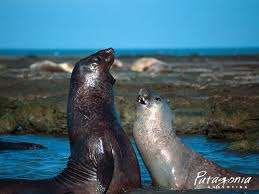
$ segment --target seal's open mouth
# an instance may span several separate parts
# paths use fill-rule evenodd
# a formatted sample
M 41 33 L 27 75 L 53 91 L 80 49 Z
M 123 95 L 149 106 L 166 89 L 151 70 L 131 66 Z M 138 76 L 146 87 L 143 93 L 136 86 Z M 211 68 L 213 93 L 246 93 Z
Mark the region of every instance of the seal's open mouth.
M 147 105 L 148 104 L 148 100 L 150 96 L 150 91 L 146 89 L 140 89 L 139 94 L 137 98 L 137 102 L 141 103 L 139 104 Z
M 146 105 L 147 103 L 145 99 L 145 98 L 140 95 L 138 95 L 137 99 L 137 103 L 138 102 L 141 104 Z

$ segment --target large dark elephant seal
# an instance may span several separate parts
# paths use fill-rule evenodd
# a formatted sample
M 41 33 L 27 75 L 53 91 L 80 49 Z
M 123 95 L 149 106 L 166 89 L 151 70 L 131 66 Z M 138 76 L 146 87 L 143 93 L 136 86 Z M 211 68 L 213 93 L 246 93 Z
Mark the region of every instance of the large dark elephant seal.
M 189 149 L 184 145 L 176 135 L 172 125 L 172 123 L 174 116 L 166 100 L 157 94 L 145 89 L 141 89 L 138 97 L 137 118 L 134 127 L 133 133 L 137 146 L 152 177 L 153 184 L 157 186 L 168 188 L 175 190 L 202 189 L 259 189 L 259 178 L 255 176 L 241 174 L 232 172 L 222 168 Z
M 107 49 L 98 52 L 90 56 L 79 61 L 75 66 L 71 77 L 67 111 L 68 113 L 68 125 L 71 155 L 66 168 L 58 175 L 52 179 L 31 181 L 33 180 L 4 180 L 0 181 L 0 193 L 9 194 L 84 194 L 107 193 L 120 193 L 140 186 L 140 174 L 137 160 L 129 140 L 126 136 L 121 127 L 115 111 L 114 104 L 113 85 L 115 81 L 109 71 L 114 59 L 114 53 L 113 49 Z

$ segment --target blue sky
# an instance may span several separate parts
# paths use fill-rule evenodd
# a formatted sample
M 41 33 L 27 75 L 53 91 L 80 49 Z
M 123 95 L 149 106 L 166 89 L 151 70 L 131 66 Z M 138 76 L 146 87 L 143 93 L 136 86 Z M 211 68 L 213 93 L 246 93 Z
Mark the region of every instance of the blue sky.
M 0 48 L 55 48 L 73 48 L 80 49 L 108 47 L 112 46 L 116 48 L 197 48 L 240 47 L 259 47 L 259 0 L 130 0 L 126 1 L 120 0 L 34 0 L 4 0 L 0 2 Z

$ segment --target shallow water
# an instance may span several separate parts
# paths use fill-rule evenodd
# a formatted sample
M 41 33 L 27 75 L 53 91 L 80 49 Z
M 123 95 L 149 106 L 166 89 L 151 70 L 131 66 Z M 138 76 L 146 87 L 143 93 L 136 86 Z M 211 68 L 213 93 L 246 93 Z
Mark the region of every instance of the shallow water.
M 0 139 L 12 141 L 26 141 L 41 144 L 47 147 L 47 149 L 37 150 L 15 151 L 0 151 L 0 178 L 17 178 L 40 179 L 52 177 L 59 173 L 65 166 L 69 155 L 69 143 L 67 138 L 61 138 L 45 136 L 27 135 L 19 136 L 8 135 L 4 136 Z M 259 154 L 250 154 L 242 155 L 226 151 L 227 144 L 217 141 L 209 140 L 202 136 L 182 136 L 181 138 L 184 143 L 207 158 L 214 161 L 220 165 L 235 171 L 252 174 L 259 174 Z M 138 153 L 138 157 L 141 169 L 141 174 L 143 183 L 147 184 L 151 182 L 150 177 Z

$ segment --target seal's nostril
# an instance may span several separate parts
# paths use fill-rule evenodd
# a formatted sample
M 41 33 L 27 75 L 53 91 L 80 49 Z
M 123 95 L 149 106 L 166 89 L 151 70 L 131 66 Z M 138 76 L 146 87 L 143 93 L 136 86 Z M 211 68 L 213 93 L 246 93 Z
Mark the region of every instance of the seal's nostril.
M 114 53 L 114 49 L 113 48 L 109 48 L 104 51 L 107 53 Z

